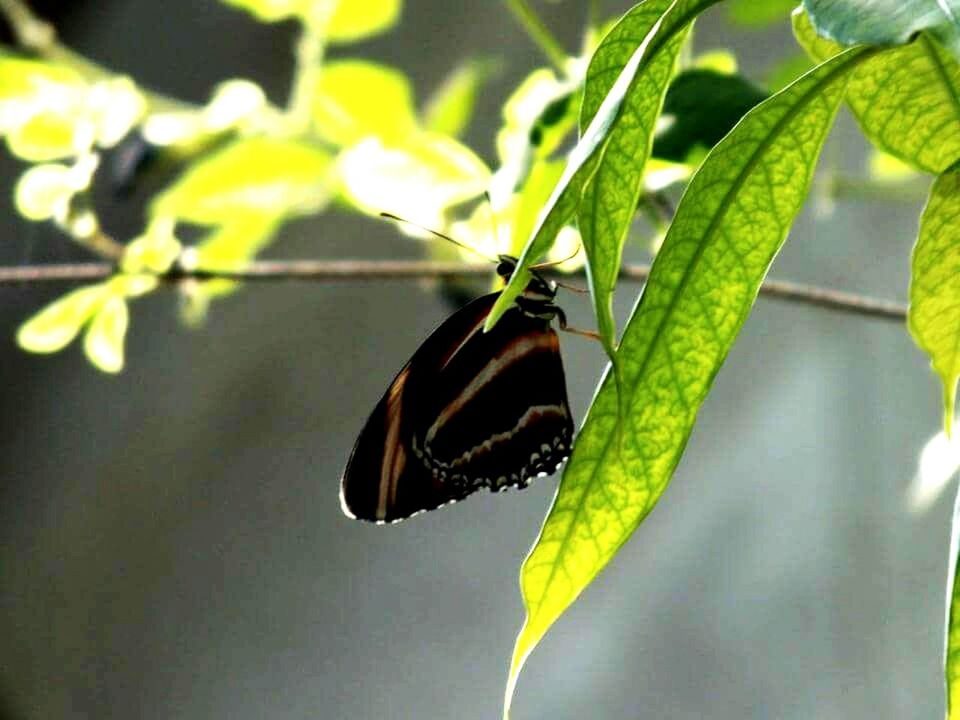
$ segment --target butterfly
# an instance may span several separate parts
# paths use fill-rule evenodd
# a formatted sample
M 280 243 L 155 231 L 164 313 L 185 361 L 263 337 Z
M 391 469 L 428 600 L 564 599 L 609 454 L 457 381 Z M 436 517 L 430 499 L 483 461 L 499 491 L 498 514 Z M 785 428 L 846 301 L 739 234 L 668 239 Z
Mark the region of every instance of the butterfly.
M 343 511 L 352 518 L 380 523 L 394 522 L 462 499 L 483 488 L 498 492 L 513 487 L 525 488 L 534 477 L 552 474 L 568 456 L 574 432 L 557 335 L 551 324 L 555 317 L 564 329 L 567 319 L 554 301 L 558 287 L 535 270 L 525 290 L 488 333 L 483 326 L 500 293 L 495 292 L 476 299 L 454 313 L 429 336 L 393 380 L 371 414 L 356 441 L 341 480 L 340 497 Z M 496 272 L 506 281 L 517 266 L 516 258 L 500 254 Z

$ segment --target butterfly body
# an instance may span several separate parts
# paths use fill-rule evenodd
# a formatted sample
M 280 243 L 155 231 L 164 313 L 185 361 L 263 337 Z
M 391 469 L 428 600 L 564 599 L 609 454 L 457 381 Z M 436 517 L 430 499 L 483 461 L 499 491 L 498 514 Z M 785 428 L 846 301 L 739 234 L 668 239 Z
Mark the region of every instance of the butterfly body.
M 457 311 L 430 335 L 396 377 L 375 408 L 359 436 L 341 480 L 341 503 L 345 513 L 358 519 L 390 523 L 461 499 L 483 487 L 496 492 L 512 487 L 525 487 L 533 477 L 553 473 L 568 455 L 573 433 L 557 334 L 551 326 L 554 317 L 564 317 L 553 301 L 556 287 L 535 273 L 528 287 L 490 332 L 484 332 L 484 323 L 500 293 L 486 294 Z M 503 255 L 497 272 L 508 278 L 517 261 Z

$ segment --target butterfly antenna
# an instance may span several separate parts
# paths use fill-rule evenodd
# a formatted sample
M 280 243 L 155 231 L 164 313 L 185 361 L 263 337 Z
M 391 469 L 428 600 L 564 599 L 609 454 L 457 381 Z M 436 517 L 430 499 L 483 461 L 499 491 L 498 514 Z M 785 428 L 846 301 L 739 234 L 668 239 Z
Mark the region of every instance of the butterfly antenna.
M 445 234 L 417 223 L 387 212 L 381 212 L 380 216 L 397 222 L 406 224 L 419 229 L 441 239 L 448 241 L 461 248 L 477 255 L 489 262 L 496 262 L 498 261 L 485 255 L 477 249 L 459 241 Z
M 573 253 L 562 259 L 554 261 L 540 263 L 529 267 L 534 270 L 539 270 L 559 265 L 573 259 L 580 251 L 582 247 L 582 243 L 578 242 L 577 246 Z

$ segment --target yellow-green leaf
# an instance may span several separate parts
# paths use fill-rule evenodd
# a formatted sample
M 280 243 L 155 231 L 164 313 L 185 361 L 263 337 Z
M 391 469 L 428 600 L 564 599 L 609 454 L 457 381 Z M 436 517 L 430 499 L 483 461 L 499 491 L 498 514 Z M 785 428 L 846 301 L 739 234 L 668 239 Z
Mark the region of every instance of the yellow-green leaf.
M 417 128 L 412 89 L 408 79 L 402 72 L 386 66 L 362 60 L 346 60 L 329 63 L 320 71 L 313 97 L 312 111 L 317 133 L 335 145 L 350 145 L 372 135 L 388 143 L 405 141 Z
M 31 102 L 45 96 L 58 95 L 71 92 L 75 89 L 84 85 L 84 81 L 81 75 L 71 68 L 53 63 L 0 54 L 0 109 L 5 101 L 16 100 Z M 4 123 L 0 121 L 0 128 L 5 127 Z
M 529 266 L 549 250 L 559 231 L 569 224 L 580 205 L 583 194 L 619 125 L 626 119 L 628 126 L 633 114 L 623 111 L 628 94 L 640 83 L 644 82 L 644 76 L 662 55 L 661 51 L 683 33 L 698 14 L 720 0 L 676 0 L 630 56 L 620 72 L 605 81 L 610 90 L 603 95 L 594 113 L 585 108 L 581 113 L 584 118 L 592 118 L 570 154 L 567 166 L 550 199 L 541 214 L 536 228 L 519 259 L 515 271 L 488 316 L 485 328 L 490 329 L 514 302 L 530 280 Z M 596 102 L 584 94 L 584 104 Z M 595 86 L 601 78 L 595 78 Z
M 158 222 L 149 228 L 145 234 L 136 238 L 126 246 L 121 264 L 123 270 L 127 273 L 144 273 L 161 274 L 168 271 L 181 252 L 181 245 L 174 234 L 172 224 L 168 222 Z
M 385 146 L 377 138 L 371 138 L 344 151 L 338 163 L 345 199 L 362 211 L 375 215 L 384 212 L 390 212 L 430 228 L 442 227 L 448 210 L 455 205 L 478 196 L 486 189 L 490 176 L 489 170 L 470 149 L 453 139 L 442 135 L 420 133 L 406 143 L 395 147 Z
M 43 162 L 73 156 L 89 147 L 93 140 L 93 125 L 81 121 L 74 115 L 52 111 L 35 113 L 24 122 L 11 129 L 7 136 L 8 148 L 13 155 L 29 162 Z
M 340 43 L 353 42 L 386 31 L 395 25 L 399 18 L 402 6 L 401 0 L 340 0 L 325 26 L 325 37 L 330 42 Z
M 618 112 L 616 124 L 608 131 L 603 154 L 592 177 L 585 185 L 577 218 L 587 257 L 588 278 L 600 335 L 607 353 L 612 356 L 616 341 L 616 332 L 612 308 L 614 290 L 619 274 L 622 252 L 643 189 L 644 169 L 653 144 L 655 124 L 664 100 L 680 48 L 686 36 L 686 31 L 680 31 L 650 56 L 643 72 L 637 75 L 627 91 Z M 672 3 L 672 0 L 647 0 L 630 10 L 604 38 L 591 59 L 586 78 L 580 122 L 581 129 L 585 131 L 631 57 Z
M 124 341 L 129 322 L 129 313 L 126 300 L 122 296 L 112 295 L 103 304 L 90 323 L 84 338 L 84 351 L 91 363 L 100 370 L 111 374 L 121 372 L 124 364 Z
M 110 294 L 107 284 L 98 284 L 72 291 L 44 308 L 24 323 L 19 329 L 17 335 L 17 343 L 22 349 L 36 353 L 52 353 L 60 350 L 70 343 Z
M 960 377 L 960 232 L 960 171 L 953 169 L 942 174 L 933 184 L 928 201 L 921 218 L 918 239 L 913 252 L 908 324 L 915 341 L 931 358 L 933 368 L 942 380 L 945 430 L 949 435 L 953 418 L 957 382 Z
M 309 4 L 309 0 L 223 0 L 225 3 L 245 10 L 260 20 L 267 22 L 272 22 L 284 19 L 299 13 Z
M 619 550 L 658 501 L 672 475 L 690 435 L 698 411 L 751 308 L 772 259 L 781 246 L 807 194 L 822 145 L 843 96 L 846 78 L 873 50 L 853 49 L 828 62 L 756 107 L 709 153 L 683 196 L 638 305 L 628 323 L 616 356 L 620 370 L 620 396 L 611 372 L 607 372 L 576 441 L 556 497 L 536 543 L 521 571 L 521 588 L 528 615 L 515 647 L 507 693 L 508 704 L 521 666 L 548 629 Z
M 169 218 L 201 224 L 217 224 L 229 222 L 238 215 L 255 214 L 291 214 L 316 210 L 329 200 L 332 160 L 328 153 L 316 147 L 295 141 L 264 138 L 251 138 L 237 141 L 223 149 L 194 163 L 177 181 L 154 200 L 151 209 L 152 216 Z
M 185 252 L 185 258 L 189 258 L 189 266 L 204 270 L 228 270 L 240 268 L 270 242 L 281 221 L 278 217 L 270 215 L 245 215 L 212 230 L 197 246 Z M 191 291 L 193 303 L 189 306 L 193 312 L 201 314 L 210 299 L 230 293 L 240 285 L 234 280 L 210 280 L 196 285 Z M 200 318 L 192 317 L 190 323 L 194 323 Z
M 846 99 L 861 128 L 875 146 L 922 170 L 938 174 L 960 159 L 960 63 L 945 48 L 921 32 L 911 43 L 887 49 L 862 66 L 850 80 Z M 793 15 L 794 33 L 799 43 L 814 61 L 821 62 L 842 50 L 837 43 L 817 36 L 806 14 L 799 8 Z
M 489 63 L 473 61 L 461 66 L 448 76 L 430 99 L 424 111 L 424 128 L 430 131 L 457 138 L 466 128 L 470 120 L 480 88 L 489 73 Z

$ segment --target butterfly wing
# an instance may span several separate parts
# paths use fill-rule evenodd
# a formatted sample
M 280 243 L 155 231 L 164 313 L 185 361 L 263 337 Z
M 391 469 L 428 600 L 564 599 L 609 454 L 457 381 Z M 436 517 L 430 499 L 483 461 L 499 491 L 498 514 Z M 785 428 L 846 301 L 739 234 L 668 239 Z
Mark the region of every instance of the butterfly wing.
M 525 486 L 534 475 L 553 472 L 567 454 L 573 433 L 557 336 L 546 319 L 529 317 L 517 309 L 510 309 L 491 332 L 483 333 L 483 324 L 499 293 L 479 298 L 452 315 L 424 343 L 395 378 L 369 418 L 356 443 L 341 482 L 341 500 L 344 511 L 354 518 L 387 523 L 461 499 L 483 487 L 500 490 L 510 486 Z

